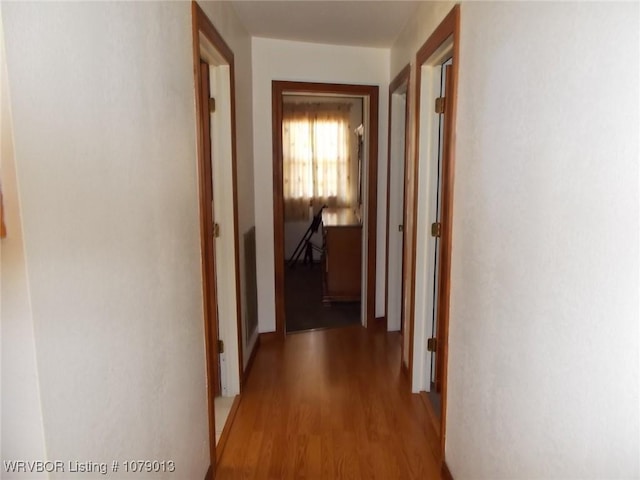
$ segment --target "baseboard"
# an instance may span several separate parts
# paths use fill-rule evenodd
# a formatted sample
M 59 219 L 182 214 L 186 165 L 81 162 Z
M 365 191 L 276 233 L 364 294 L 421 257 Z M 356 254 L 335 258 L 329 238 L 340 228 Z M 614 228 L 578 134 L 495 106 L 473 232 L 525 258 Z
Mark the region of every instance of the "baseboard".
M 441 476 L 442 480 L 454 480 L 454 479 L 447 465 L 445 460 L 442 461 L 441 472 Z
M 252 367 L 259 347 L 261 342 L 261 338 L 260 334 L 258 334 L 248 361 L 246 367 L 243 372 L 241 380 L 241 391 L 247 380 Z
M 237 412 L 241 401 L 241 393 L 235 397 L 227 418 L 222 432 L 219 440 L 216 446 L 216 463 L 220 462 L 225 447 Z
M 419 394 L 426 411 L 426 417 L 424 424 L 425 433 L 426 433 L 429 446 L 434 456 L 438 459 L 442 458 L 440 428 L 440 424 L 426 392 L 422 391 Z

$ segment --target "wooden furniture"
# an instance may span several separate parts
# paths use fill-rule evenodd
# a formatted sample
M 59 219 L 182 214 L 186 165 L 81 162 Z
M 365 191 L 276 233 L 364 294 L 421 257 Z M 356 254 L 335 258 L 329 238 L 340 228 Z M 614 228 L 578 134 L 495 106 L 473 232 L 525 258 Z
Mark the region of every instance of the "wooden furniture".
M 361 295 L 362 240 L 362 224 L 351 208 L 341 208 L 339 209 L 325 209 L 322 215 L 324 252 L 323 257 L 323 302 L 354 301 L 360 301 Z

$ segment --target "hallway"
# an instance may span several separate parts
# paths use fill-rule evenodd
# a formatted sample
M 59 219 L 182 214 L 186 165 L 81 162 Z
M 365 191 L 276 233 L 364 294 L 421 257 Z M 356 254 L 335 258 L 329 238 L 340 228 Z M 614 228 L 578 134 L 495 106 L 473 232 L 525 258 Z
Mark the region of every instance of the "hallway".
M 431 454 L 423 426 L 427 423 L 426 412 L 419 397 L 411 394 L 407 379 L 400 371 L 400 336 L 396 333 L 387 333 L 381 328 L 366 329 L 356 326 L 343 328 L 289 335 L 284 342 L 272 341 L 261 345 L 250 373 L 234 423 L 217 471 L 217 479 L 261 478 L 358 479 L 439 479 L 439 466 Z
M 640 2 L 260 1 L 33 2 L 0 0 L 0 238 L 0 458 L 28 462 L 34 471 L 50 462 L 108 462 L 110 480 L 131 478 L 124 461 L 174 462 L 175 471 L 144 472 L 148 479 L 201 480 L 217 466 L 217 479 L 270 478 L 438 479 L 441 455 L 452 479 L 640 479 Z M 326 84 L 341 98 L 362 98 L 363 134 L 359 167 L 340 179 L 363 186 L 344 205 L 361 204 L 362 318 L 386 318 L 391 331 L 404 327 L 405 336 L 359 326 L 284 335 L 286 328 L 284 258 L 275 260 L 287 245 L 282 164 L 284 96 L 327 93 Z M 226 448 L 215 449 L 215 393 L 219 378 L 225 397 L 244 396 L 228 408 L 236 423 L 220 433 Z M 446 423 L 438 425 L 425 392 L 431 389 L 431 372 L 442 394 Z M 28 472 L 11 472 L 0 462 L 2 480 L 34 480 Z M 298 202 L 302 232 L 310 222 L 305 200 Z M 349 136 L 356 138 L 361 129 L 349 117 Z M 401 371 L 400 351 L 413 383 Z M 441 69 L 451 53 L 454 70 Z

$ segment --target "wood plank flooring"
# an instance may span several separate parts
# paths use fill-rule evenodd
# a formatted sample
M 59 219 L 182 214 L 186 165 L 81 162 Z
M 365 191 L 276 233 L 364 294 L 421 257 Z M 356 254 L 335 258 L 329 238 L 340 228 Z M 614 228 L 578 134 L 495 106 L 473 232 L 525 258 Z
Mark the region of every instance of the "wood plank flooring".
M 380 328 L 367 330 L 359 326 L 289 335 L 284 342 L 275 341 L 262 343 L 243 393 L 240 405 L 216 474 L 217 480 L 240 479 L 439 479 L 439 465 L 431 453 L 425 429 L 427 414 L 418 395 L 411 394 L 407 379 L 400 372 L 400 337 L 398 333 L 387 333 Z

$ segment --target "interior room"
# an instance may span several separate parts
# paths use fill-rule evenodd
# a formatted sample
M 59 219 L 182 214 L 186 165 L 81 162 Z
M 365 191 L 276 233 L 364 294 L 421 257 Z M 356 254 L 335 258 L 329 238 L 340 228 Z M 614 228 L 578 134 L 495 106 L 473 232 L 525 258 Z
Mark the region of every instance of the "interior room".
M 285 252 L 285 295 L 287 332 L 292 332 L 359 324 L 361 315 L 360 301 L 361 283 L 362 206 L 363 98 L 301 95 L 284 95 L 283 100 L 283 161 Z M 330 259 L 328 243 L 333 246 Z

